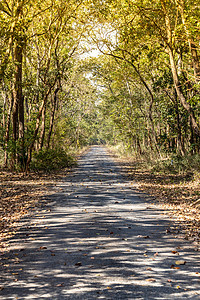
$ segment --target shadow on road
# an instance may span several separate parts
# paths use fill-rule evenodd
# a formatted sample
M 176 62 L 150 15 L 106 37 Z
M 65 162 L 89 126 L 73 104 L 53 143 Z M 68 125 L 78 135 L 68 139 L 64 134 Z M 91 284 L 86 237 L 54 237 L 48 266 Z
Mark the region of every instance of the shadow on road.
M 149 299 L 195 299 L 199 293 L 199 262 L 196 254 L 191 248 L 181 237 L 176 237 L 167 229 L 174 220 L 171 220 L 153 205 L 144 201 L 143 196 L 119 173 L 118 168 L 110 159 L 102 148 L 93 148 L 80 162 L 79 167 L 57 186 L 54 194 L 48 198 L 49 203 L 32 221 L 28 228 L 24 226 L 10 243 L 10 251 L 2 256 L 2 269 L 1 273 L 2 281 L 1 299 Z

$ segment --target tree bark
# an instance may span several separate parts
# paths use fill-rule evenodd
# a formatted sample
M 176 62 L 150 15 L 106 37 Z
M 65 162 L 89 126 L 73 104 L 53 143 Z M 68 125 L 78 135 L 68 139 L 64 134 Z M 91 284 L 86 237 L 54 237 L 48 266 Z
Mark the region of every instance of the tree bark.
M 52 110 L 50 122 L 50 126 L 47 139 L 47 149 L 49 149 L 51 137 L 54 123 L 55 115 L 57 100 L 57 93 L 58 93 L 60 88 L 58 86 L 54 92 L 54 97 L 53 101 Z
M 4 166 L 7 167 L 8 165 L 8 154 L 7 149 L 10 136 L 10 129 L 11 117 L 13 105 L 13 95 L 11 92 L 11 97 L 9 105 L 9 107 L 7 115 L 6 129 L 5 134 L 5 143 L 4 160 Z
M 39 149 L 42 150 L 44 144 L 45 132 L 46 116 L 46 104 L 45 104 L 42 111 L 42 115 L 41 118 L 42 116 L 41 130 L 39 142 Z
M 164 90 L 166 94 L 172 102 L 173 102 L 176 114 L 177 133 L 177 149 L 179 153 L 183 156 L 185 155 L 185 151 L 184 144 L 182 140 L 182 130 L 180 120 L 179 106 L 178 103 L 177 94 L 175 88 L 174 88 L 173 92 L 173 96 L 170 95 L 167 90 L 164 89 Z
M 4 131 L 6 124 L 6 110 L 8 99 L 6 90 L 5 93 L 2 91 L 3 105 L 3 110 L 2 114 L 3 112 L 2 127 Z
M 181 104 L 185 108 L 189 115 L 191 120 L 191 125 L 195 133 L 199 138 L 200 136 L 200 129 L 198 124 L 197 123 L 195 115 L 193 110 L 189 103 L 187 101 L 183 93 L 181 88 L 181 84 L 178 77 L 177 67 L 176 67 L 174 55 L 172 47 L 172 34 L 170 21 L 169 16 L 167 10 L 165 1 L 161 0 L 161 2 L 165 18 L 165 22 L 167 35 L 168 39 L 167 48 L 169 56 L 171 69 L 175 88 L 179 99 Z
M 22 92 L 22 68 L 23 52 L 22 41 L 17 39 L 14 54 L 15 72 L 14 76 L 13 101 L 13 133 L 14 147 L 16 147 L 16 144 L 19 139 L 19 147 L 18 160 L 20 163 L 22 168 L 24 168 L 25 164 L 25 159 L 24 138 L 24 100 Z M 15 161 L 16 157 L 16 149 L 14 149 L 14 153 L 13 158 Z
M 180 152 L 183 157 L 185 155 L 185 151 L 182 141 L 182 134 L 180 121 L 180 117 L 178 104 L 176 91 L 174 91 L 175 97 L 174 95 L 175 101 L 174 100 L 175 106 L 176 115 L 177 127 L 177 146 L 178 152 Z

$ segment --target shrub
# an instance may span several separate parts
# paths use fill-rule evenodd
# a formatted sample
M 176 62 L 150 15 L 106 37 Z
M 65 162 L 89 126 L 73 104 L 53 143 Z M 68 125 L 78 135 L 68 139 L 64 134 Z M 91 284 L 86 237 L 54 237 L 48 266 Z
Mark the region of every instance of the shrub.
M 39 170 L 48 171 L 55 170 L 67 167 L 71 167 L 76 164 L 75 158 L 71 155 L 66 152 L 62 149 L 49 149 L 45 150 L 41 150 L 37 153 L 33 153 L 33 156 L 31 164 L 31 169 L 35 170 Z
M 176 155 L 173 156 L 169 159 L 164 160 L 155 162 L 153 167 L 152 170 L 158 172 L 164 172 L 178 174 L 184 174 L 188 172 L 199 172 L 200 170 L 200 155 L 196 154 L 198 155 L 188 155 L 184 156 Z

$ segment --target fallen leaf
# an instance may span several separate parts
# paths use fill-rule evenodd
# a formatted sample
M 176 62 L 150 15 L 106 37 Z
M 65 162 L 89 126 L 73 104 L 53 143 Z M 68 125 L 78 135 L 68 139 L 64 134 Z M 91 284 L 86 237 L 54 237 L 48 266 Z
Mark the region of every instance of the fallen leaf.
M 145 236 L 139 235 L 136 237 L 144 238 L 146 239 L 151 237 L 148 236 Z
M 174 267 L 176 266 L 172 264 L 171 267 L 173 269 L 180 269 L 180 267 Z
M 151 282 L 155 282 L 157 280 L 153 278 L 149 278 L 147 279 L 146 280 L 146 281 Z
M 177 251 L 170 251 L 174 254 L 179 254 L 179 252 Z
M 182 260 L 178 260 L 174 263 L 177 265 L 185 265 L 186 263 L 186 261 Z
M 57 284 L 56 287 L 61 287 L 65 284 L 63 283 L 59 284 Z

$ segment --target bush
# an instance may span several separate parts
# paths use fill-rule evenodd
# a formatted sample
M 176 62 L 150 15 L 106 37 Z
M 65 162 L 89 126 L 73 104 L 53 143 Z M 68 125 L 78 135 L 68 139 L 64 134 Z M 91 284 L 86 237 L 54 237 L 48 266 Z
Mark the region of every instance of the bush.
M 171 159 L 162 160 L 155 162 L 154 167 L 153 165 L 152 171 L 160 172 L 164 172 L 178 174 L 184 174 L 188 172 L 199 172 L 200 170 L 200 155 L 187 155 L 185 156 L 175 155 L 170 158 Z
M 33 153 L 33 158 L 31 164 L 31 169 L 35 170 L 39 170 L 48 171 L 55 170 L 67 167 L 71 167 L 76 164 L 76 162 L 75 158 L 71 155 L 67 153 L 62 149 L 49 149 L 47 150 L 40 150 L 39 153 Z

